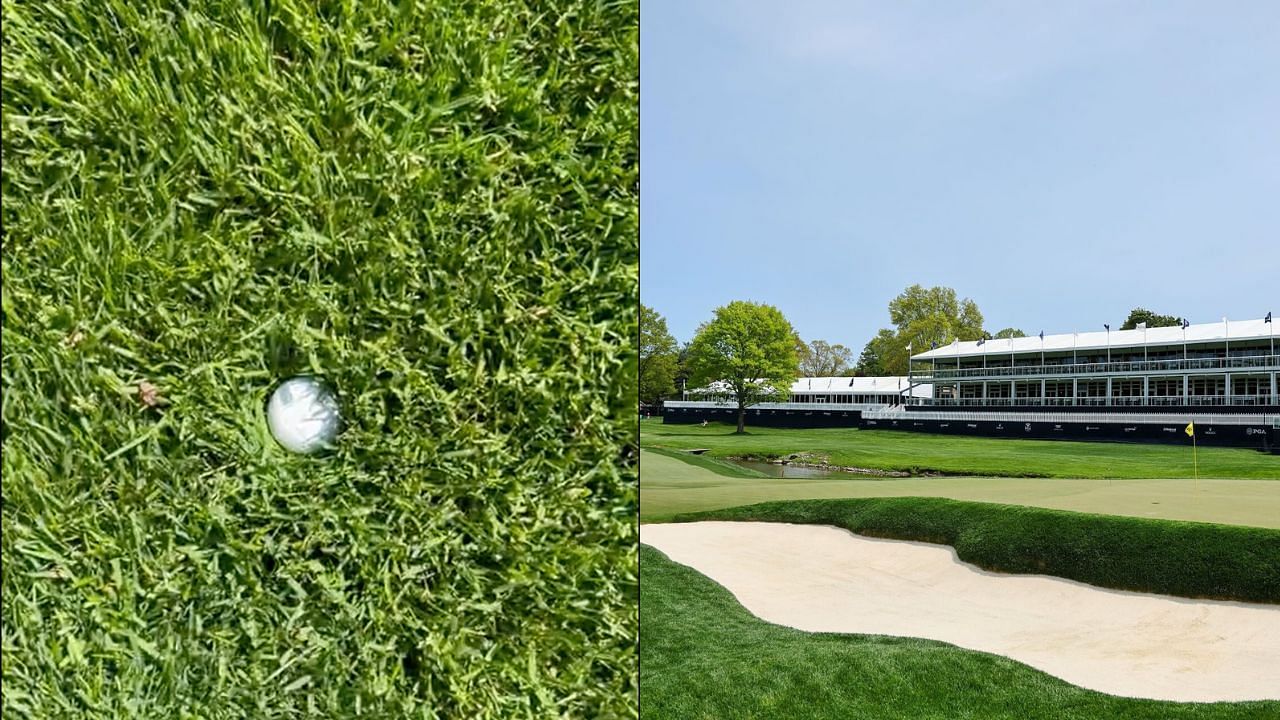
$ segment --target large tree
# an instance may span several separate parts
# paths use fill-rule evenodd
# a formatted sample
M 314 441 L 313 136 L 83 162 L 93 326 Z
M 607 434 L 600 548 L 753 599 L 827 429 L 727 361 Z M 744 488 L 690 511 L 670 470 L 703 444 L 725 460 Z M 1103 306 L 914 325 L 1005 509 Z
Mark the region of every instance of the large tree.
M 882 375 L 906 375 L 909 356 L 936 346 L 942 346 L 956 340 L 975 340 L 987 337 L 983 327 L 983 317 L 975 302 L 969 298 L 959 299 L 954 289 L 942 286 L 927 288 L 917 284 L 909 287 L 891 301 L 889 305 L 890 318 L 896 329 L 882 329 L 863 352 L 876 358 Z
M 674 337 L 669 333 L 665 319 L 655 310 L 641 304 L 640 309 L 639 398 L 642 402 L 651 403 L 656 402 L 664 396 L 675 392 L 674 381 L 678 371 L 678 348 Z
M 691 343 L 687 341 L 680 346 L 677 355 L 677 367 L 675 377 L 675 382 L 677 385 L 677 389 L 682 391 L 686 389 L 690 377 L 690 373 L 688 365 L 688 354 Z
M 848 368 L 852 359 L 852 351 L 847 347 L 840 344 L 831 344 L 821 340 L 815 340 L 809 343 L 801 343 L 799 364 L 801 377 L 829 377 L 838 376 Z
M 1005 328 L 994 334 L 994 339 L 1019 338 L 1026 337 L 1026 333 L 1019 329 L 1009 327 L 1011 328 Z
M 859 357 L 858 363 L 855 368 L 859 375 L 875 377 L 880 376 L 886 376 L 890 374 L 884 364 L 885 358 L 896 338 L 895 331 L 888 329 L 881 329 L 874 338 L 867 343 Z
M 1126 330 L 1135 329 L 1139 323 L 1145 322 L 1148 328 L 1178 326 L 1183 325 L 1183 319 L 1175 316 L 1157 314 L 1152 311 L 1142 308 L 1133 308 L 1126 321 L 1121 325 L 1120 330 Z
M 716 310 L 713 319 L 700 327 L 688 350 L 687 359 L 691 382 L 698 386 L 722 382 L 727 392 L 736 402 L 738 410 L 737 433 L 745 432 L 745 409 L 759 402 L 787 397 L 798 374 L 796 332 L 781 312 L 773 306 L 743 301 L 734 301 Z

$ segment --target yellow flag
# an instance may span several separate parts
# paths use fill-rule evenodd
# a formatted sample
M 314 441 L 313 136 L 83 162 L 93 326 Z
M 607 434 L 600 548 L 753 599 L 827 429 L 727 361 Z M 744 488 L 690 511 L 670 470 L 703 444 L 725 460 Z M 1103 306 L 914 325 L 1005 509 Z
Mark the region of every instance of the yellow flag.
M 1192 422 L 1186 426 L 1185 431 L 1188 436 L 1194 437 L 1195 432 L 1194 431 L 1194 423 Z

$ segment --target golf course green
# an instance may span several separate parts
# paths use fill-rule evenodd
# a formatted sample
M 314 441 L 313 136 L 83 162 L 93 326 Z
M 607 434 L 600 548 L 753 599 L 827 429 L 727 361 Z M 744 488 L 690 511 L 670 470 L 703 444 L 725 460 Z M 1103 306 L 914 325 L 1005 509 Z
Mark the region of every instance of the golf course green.
M 977 476 L 1132 479 L 1153 478 L 1193 479 L 1196 475 L 1191 446 L 1175 445 L 1028 440 L 944 436 L 935 434 L 845 428 L 797 429 L 749 427 L 747 433 L 736 436 L 733 425 L 718 423 L 708 425 L 666 424 L 653 420 L 641 423 L 641 446 L 677 449 L 706 448 L 708 456 L 777 458 L 803 452 L 811 462 L 822 461 L 833 465 L 913 473 Z M 1242 448 L 1203 447 L 1198 449 L 1198 473 L 1201 478 L 1240 479 L 1280 479 L 1280 457 Z
M 641 448 L 640 514 L 642 522 L 669 520 L 676 514 L 724 508 L 775 500 L 866 497 L 921 496 L 1024 505 L 1084 512 L 1280 528 L 1280 482 L 1228 479 L 1122 479 L 954 477 L 873 478 L 849 473 L 833 473 L 839 477 L 815 478 L 750 477 L 748 473 L 710 457 L 667 455 Z

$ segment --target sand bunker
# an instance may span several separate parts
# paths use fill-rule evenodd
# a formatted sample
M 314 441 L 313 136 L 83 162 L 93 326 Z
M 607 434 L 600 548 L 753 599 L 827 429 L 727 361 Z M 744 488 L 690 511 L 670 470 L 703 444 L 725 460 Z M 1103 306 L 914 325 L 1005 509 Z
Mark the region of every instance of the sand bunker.
M 1187 701 L 1226 701 L 1280 699 L 1280 606 L 1201 600 L 1108 590 L 1051 577 L 991 573 L 959 561 L 949 546 L 865 538 L 834 527 L 769 523 L 703 522 L 642 525 L 640 540 L 725 586 L 750 611 L 766 621 L 807 631 L 876 634 L 929 638 L 1009 657 L 1083 687 L 1121 696 Z

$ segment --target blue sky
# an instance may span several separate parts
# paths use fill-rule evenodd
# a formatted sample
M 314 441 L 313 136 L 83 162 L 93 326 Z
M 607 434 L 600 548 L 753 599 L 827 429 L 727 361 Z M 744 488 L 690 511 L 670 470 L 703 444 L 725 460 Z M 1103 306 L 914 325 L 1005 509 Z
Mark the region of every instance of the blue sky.
M 888 326 L 887 302 L 909 284 L 947 285 L 978 302 L 991 332 L 1013 325 L 1030 334 L 1092 330 L 1121 322 L 1135 305 L 1201 322 L 1261 317 L 1280 302 L 1280 2 L 859 2 L 839 0 L 645 0 L 641 28 L 641 301 L 663 313 L 678 341 L 688 341 L 716 307 L 738 298 L 769 302 L 782 310 L 805 338 L 845 343 L 857 354 L 878 328 Z

